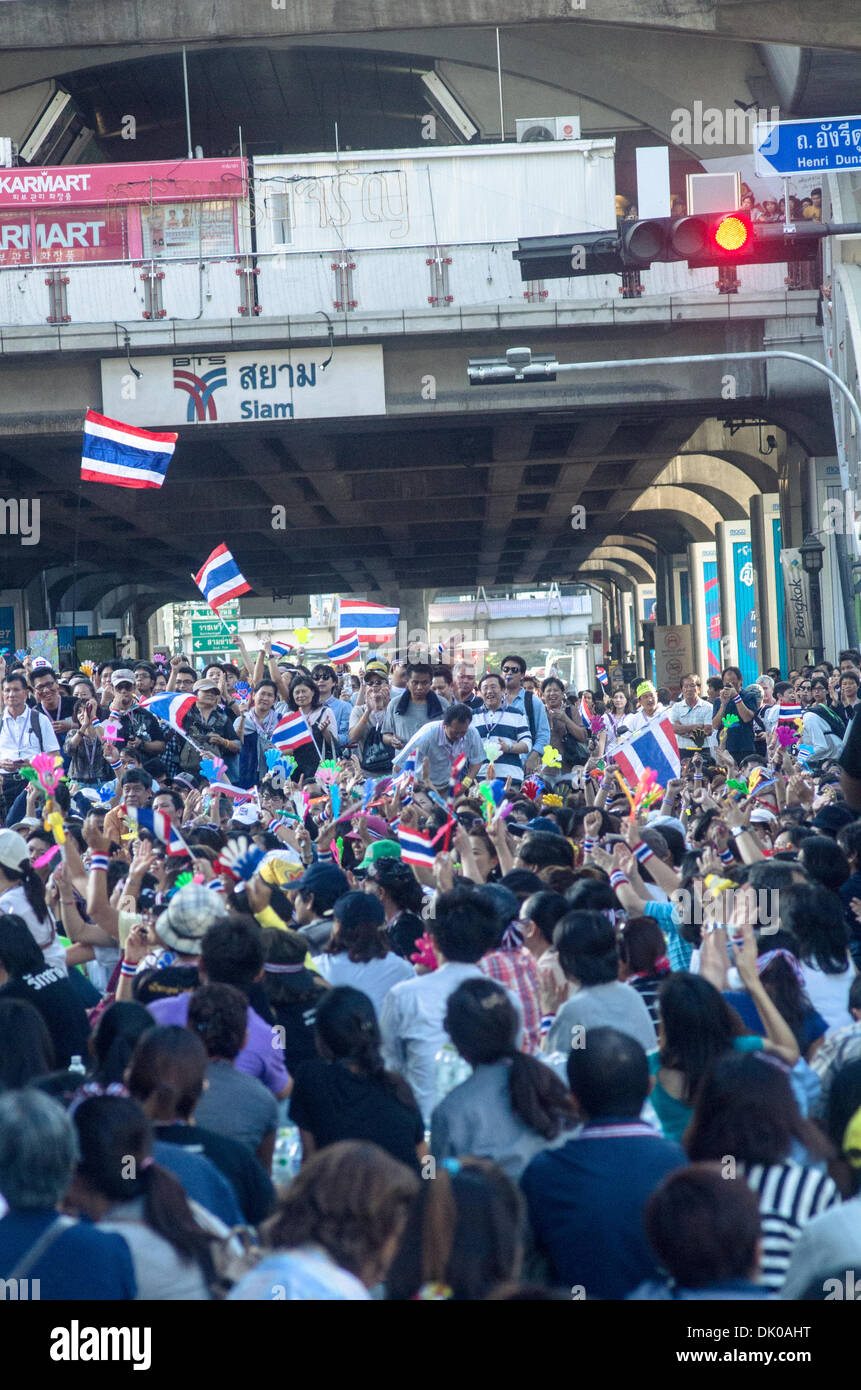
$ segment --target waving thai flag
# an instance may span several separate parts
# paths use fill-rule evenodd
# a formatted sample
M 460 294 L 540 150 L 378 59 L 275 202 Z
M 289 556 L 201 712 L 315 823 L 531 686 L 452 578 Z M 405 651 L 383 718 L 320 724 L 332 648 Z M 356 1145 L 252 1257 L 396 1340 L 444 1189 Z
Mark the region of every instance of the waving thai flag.
M 654 769 L 657 783 L 665 790 L 669 781 L 680 776 L 680 759 L 677 741 L 669 717 L 654 721 L 642 731 L 617 746 L 613 754 L 614 760 L 628 786 L 633 790 L 637 788 L 642 774 L 648 769 Z
M 326 657 L 332 664 L 339 664 L 358 659 L 361 655 L 357 628 L 353 628 L 342 635 L 326 652 Z
M 385 643 L 393 641 L 396 636 L 400 609 L 376 605 L 365 600 L 343 599 L 339 599 L 339 639 L 349 634 L 350 630 L 357 629 L 359 642 Z
M 139 702 L 140 706 L 146 708 L 158 719 L 168 724 L 179 733 L 184 733 L 183 725 L 189 713 L 196 703 L 196 697 L 192 694 L 179 694 L 168 692 L 164 692 Z
M 88 409 L 85 419 L 82 456 L 81 479 L 131 488 L 161 488 L 179 436 L 175 433 L 156 433 L 127 425 Z
M 273 642 L 269 645 L 272 657 L 280 658 L 285 656 L 296 649 L 292 644 L 285 642 Z
M 789 723 L 801 718 L 803 711 L 800 704 L 781 704 L 779 710 L 778 723 Z
M 192 577 L 209 605 L 216 612 L 226 602 L 250 591 L 251 587 L 241 573 L 231 553 L 223 542 L 210 555 L 199 571 Z
M 403 862 L 416 865 L 431 865 L 435 858 L 435 851 L 429 837 L 417 830 L 405 829 L 398 829 L 398 840 L 401 847 Z
M 148 831 L 165 846 L 168 855 L 190 855 L 188 846 L 166 812 L 149 808 L 127 808 L 127 817 L 137 823 L 139 829 L 144 829 Z
M 608 677 L 605 668 L 602 666 L 596 666 L 595 670 L 598 681 L 603 687 L 607 687 L 608 683 Z
M 310 727 L 301 711 L 297 711 L 284 717 L 275 727 L 270 736 L 270 743 L 277 746 L 281 751 L 291 750 L 313 742 L 313 737 Z

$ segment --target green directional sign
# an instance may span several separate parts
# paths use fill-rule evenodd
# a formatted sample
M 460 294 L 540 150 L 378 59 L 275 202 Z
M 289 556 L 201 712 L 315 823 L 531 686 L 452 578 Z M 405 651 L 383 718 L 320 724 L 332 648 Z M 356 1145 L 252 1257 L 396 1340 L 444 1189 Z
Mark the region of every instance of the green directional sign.
M 192 621 L 192 636 L 197 637 L 215 636 L 219 634 L 226 636 L 225 628 L 234 636 L 239 632 L 238 619 L 227 619 L 223 624 L 218 621 Z

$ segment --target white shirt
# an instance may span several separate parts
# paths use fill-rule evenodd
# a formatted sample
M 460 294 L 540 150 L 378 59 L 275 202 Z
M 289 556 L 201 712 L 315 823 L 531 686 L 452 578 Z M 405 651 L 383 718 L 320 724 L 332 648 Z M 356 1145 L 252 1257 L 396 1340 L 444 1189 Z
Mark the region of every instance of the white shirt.
M 845 971 L 838 975 L 826 974 L 817 968 L 802 961 L 800 964 L 805 990 L 813 1006 L 828 1024 L 828 1036 L 837 1029 L 854 1021 L 849 1009 L 848 997 L 850 987 L 855 977 L 856 971 L 847 957 L 847 966 Z
M 40 751 L 39 740 L 32 727 L 31 714 L 36 712 L 42 734 L 42 752 L 60 752 L 60 745 L 49 718 L 39 711 L 31 710 L 31 706 L 25 706 L 24 712 L 14 718 L 8 711 L 4 711 L 0 736 L 0 760 L 15 761 L 29 761 L 32 756 Z
M 712 717 L 712 706 L 709 702 L 698 697 L 693 706 L 689 705 L 688 701 L 683 698 L 676 702 L 670 707 L 669 716 L 672 721 L 687 726 L 695 726 L 708 727 L 711 731 Z M 692 738 L 677 735 L 679 748 L 691 751 L 696 751 L 698 747 Z
M 415 978 L 415 968 L 391 950 L 386 956 L 365 962 L 355 962 L 350 960 L 346 951 L 333 954 L 326 953 L 313 957 L 314 968 L 333 986 L 350 986 L 363 992 L 371 999 L 378 1015 L 388 992 L 395 984 Z
M 55 967 L 67 976 L 65 949 L 56 934 L 54 919 L 48 909 L 45 921 L 39 922 L 27 899 L 23 885 L 17 884 L 0 894 L 0 914 L 15 914 L 23 920 L 37 944 L 42 950 L 46 965 Z
M 648 717 L 642 709 L 638 709 L 634 713 L 624 717 L 623 722 L 624 727 L 630 732 L 639 732 L 652 722 L 657 720 L 668 711 L 665 706 L 658 704 L 653 715 Z

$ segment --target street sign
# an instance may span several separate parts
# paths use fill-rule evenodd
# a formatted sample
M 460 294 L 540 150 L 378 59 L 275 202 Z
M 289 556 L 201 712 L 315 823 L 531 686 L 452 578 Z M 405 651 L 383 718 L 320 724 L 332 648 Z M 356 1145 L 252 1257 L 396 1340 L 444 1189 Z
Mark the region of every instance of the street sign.
M 778 175 L 787 176 L 808 173 L 840 172 L 861 168 L 861 115 L 853 117 L 757 123 L 754 132 L 754 148 L 757 174 L 761 177 Z
M 233 645 L 225 634 L 221 634 L 224 640 L 219 641 L 215 636 L 194 637 L 191 644 L 193 653 L 208 653 L 224 651 Z
M 223 624 L 217 621 L 198 621 L 192 620 L 191 628 L 193 637 L 215 636 L 219 634 L 226 636 L 225 628 L 233 635 L 238 634 L 238 619 L 227 619 Z

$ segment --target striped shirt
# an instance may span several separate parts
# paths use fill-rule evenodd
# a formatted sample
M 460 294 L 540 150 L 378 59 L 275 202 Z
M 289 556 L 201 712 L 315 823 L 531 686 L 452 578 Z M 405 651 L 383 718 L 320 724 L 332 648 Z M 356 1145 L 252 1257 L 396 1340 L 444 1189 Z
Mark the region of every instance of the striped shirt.
M 498 776 L 522 778 L 522 763 L 532 748 L 532 740 L 526 713 L 515 708 L 501 708 L 493 711 L 483 707 L 475 711 L 471 726 L 477 730 L 482 742 L 504 740 L 513 744 L 524 743 L 528 752 L 523 755 L 506 752 L 496 759 L 494 765 Z M 484 775 L 490 764 L 484 763 L 479 775 Z
M 834 1182 L 824 1173 L 815 1168 L 789 1161 L 767 1167 L 753 1165 L 743 1173 L 748 1185 L 758 1194 L 763 1244 L 762 1268 L 759 1282 L 776 1293 L 782 1288 L 795 1243 L 803 1229 L 812 1219 L 841 1202 Z

